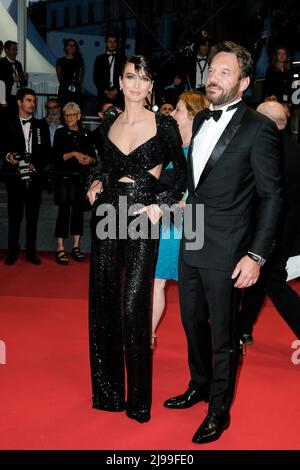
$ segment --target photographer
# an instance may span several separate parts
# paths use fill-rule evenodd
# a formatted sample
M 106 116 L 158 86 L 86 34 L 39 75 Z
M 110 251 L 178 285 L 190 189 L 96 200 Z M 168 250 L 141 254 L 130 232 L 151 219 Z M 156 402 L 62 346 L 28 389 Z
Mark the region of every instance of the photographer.
M 210 43 L 206 31 L 201 31 L 200 35 L 196 40 L 192 49 L 192 54 L 188 57 L 186 65 L 186 76 L 187 84 L 189 89 L 194 89 L 201 92 L 205 94 L 205 84 L 207 80 L 208 74 L 208 62 L 207 58 L 209 53 Z
M 8 220 L 8 254 L 4 264 L 12 265 L 16 262 L 20 248 L 19 243 L 20 228 L 24 209 L 26 216 L 26 260 L 37 265 L 41 264 L 41 260 L 36 255 L 37 224 L 41 200 L 42 182 L 42 174 L 50 158 L 50 140 L 48 127 L 44 122 L 33 117 L 36 105 L 36 95 L 34 91 L 28 88 L 21 88 L 17 93 L 18 116 L 9 118 L 4 124 L 3 137 L 1 143 L 1 155 L 4 160 L 2 172 L 6 184 L 7 194 Z

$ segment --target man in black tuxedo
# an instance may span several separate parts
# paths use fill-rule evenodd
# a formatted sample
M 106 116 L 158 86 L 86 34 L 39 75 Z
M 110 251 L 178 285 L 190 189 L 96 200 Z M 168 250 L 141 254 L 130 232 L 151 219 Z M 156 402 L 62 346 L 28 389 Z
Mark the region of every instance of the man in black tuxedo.
M 239 340 L 237 307 L 240 290 L 256 283 L 260 273 L 260 267 L 270 252 L 281 205 L 277 128 L 272 121 L 247 107 L 241 99 L 249 84 L 253 64 L 250 54 L 244 48 L 229 41 L 213 46 L 209 58 L 209 73 L 206 85 L 206 94 L 211 103 L 210 107 L 196 115 L 193 125 L 193 133 L 188 156 L 188 192 L 184 220 L 184 230 L 179 259 L 179 287 L 181 314 L 188 343 L 188 356 L 191 378 L 187 391 L 181 395 L 171 398 L 164 403 L 165 407 L 179 409 L 189 407 L 201 401 L 209 401 L 208 414 L 193 437 L 193 442 L 198 444 L 217 440 L 229 426 L 230 420 L 229 410 L 233 398 L 239 358 Z M 252 211 L 253 201 L 256 192 L 259 200 L 254 224 Z M 197 210 L 204 207 L 204 219 L 198 221 Z M 204 243 L 201 249 L 201 233 L 204 229 Z
M 43 171 L 50 160 L 50 139 L 48 127 L 46 123 L 33 117 L 36 105 L 36 96 L 34 91 L 28 88 L 22 88 L 17 93 L 18 116 L 9 118 L 4 125 L 3 134 L 1 141 L 1 151 L 4 161 L 2 169 L 2 173 L 6 184 L 7 194 L 8 220 L 8 253 L 5 263 L 12 266 L 17 260 L 19 251 L 19 241 L 20 227 L 23 216 L 23 212 L 25 207 L 26 221 L 26 259 L 34 264 L 42 264 L 36 253 L 37 224 L 41 201 L 42 183 L 42 175 Z M 22 160 L 27 162 L 30 155 L 29 174 L 23 166 Z M 26 153 L 28 157 L 24 158 Z
M 194 53 L 187 62 L 186 69 L 186 78 L 189 89 L 195 89 L 201 92 L 205 93 L 205 85 L 207 80 L 208 74 L 208 66 L 209 40 L 205 31 L 202 31 L 200 35 L 197 39 L 194 44 Z
M 6 56 L 0 59 L 0 79 L 5 83 L 6 91 L 6 102 L 9 108 L 13 112 L 15 112 L 16 102 L 16 94 L 19 88 L 26 86 L 27 82 L 26 77 L 23 70 L 22 64 L 16 59 L 18 52 L 18 46 L 15 41 L 7 40 L 4 45 L 4 49 Z
M 254 324 L 267 295 L 269 296 L 279 313 L 300 340 L 300 297 L 286 281 L 287 277 L 286 264 L 289 256 L 296 256 L 300 254 L 300 219 L 299 215 L 300 199 L 299 183 L 300 179 L 300 147 L 284 130 L 287 124 L 285 110 L 279 102 L 269 101 L 259 105 L 256 110 L 274 121 L 280 133 L 281 163 L 282 163 L 284 204 L 276 236 L 276 245 L 269 259 L 263 269 L 260 278 L 256 284 L 244 292 L 241 307 L 240 316 L 243 341 L 250 345 L 253 341 L 252 333 Z
M 115 106 L 121 106 L 121 100 L 119 82 L 122 67 L 125 60 L 125 57 L 117 51 L 118 41 L 117 37 L 113 34 L 108 34 L 105 39 L 106 41 L 106 52 L 103 54 L 96 57 L 94 65 L 93 76 L 93 80 L 97 90 L 99 106 L 107 102 L 111 103 Z

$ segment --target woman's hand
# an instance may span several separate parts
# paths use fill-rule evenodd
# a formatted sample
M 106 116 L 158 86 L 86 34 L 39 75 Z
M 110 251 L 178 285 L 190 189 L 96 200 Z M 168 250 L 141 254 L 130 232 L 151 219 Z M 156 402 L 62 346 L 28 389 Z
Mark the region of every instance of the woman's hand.
M 90 165 L 94 163 L 95 161 L 95 159 L 86 154 L 84 154 L 83 165 Z
M 95 201 L 96 197 L 96 195 L 102 192 L 103 190 L 103 184 L 102 182 L 98 180 L 94 180 L 91 185 L 87 193 L 87 197 L 91 205 L 93 205 Z
M 83 165 L 87 165 L 89 163 L 85 162 L 87 161 L 86 156 L 86 155 L 80 152 L 76 151 L 74 151 L 73 153 L 72 151 L 72 156 L 77 159 L 78 162 Z
M 134 211 L 134 215 L 140 214 L 144 212 L 147 212 L 148 217 L 150 220 L 152 224 L 156 224 L 162 216 L 163 212 L 157 204 L 151 204 L 151 205 L 143 207 L 143 208 L 135 212 Z

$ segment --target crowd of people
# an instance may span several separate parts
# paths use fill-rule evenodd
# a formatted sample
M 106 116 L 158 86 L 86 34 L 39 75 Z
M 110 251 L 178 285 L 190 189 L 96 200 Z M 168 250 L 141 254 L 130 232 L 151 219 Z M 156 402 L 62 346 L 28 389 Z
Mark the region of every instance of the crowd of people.
M 90 204 L 92 241 L 90 266 L 89 325 L 93 408 L 115 412 L 125 411 L 128 417 L 142 423 L 151 420 L 152 380 L 152 352 L 157 346 L 157 330 L 165 308 L 165 284 L 170 279 L 178 281 L 181 316 L 187 340 L 190 380 L 184 392 L 166 400 L 164 406 L 170 409 L 185 409 L 203 401 L 208 402 L 208 413 L 192 438 L 194 443 L 200 444 L 218 440 L 230 424 L 230 416 L 241 352 L 240 340 L 251 345 L 253 325 L 266 295 L 270 296 L 279 312 L 295 334 L 300 339 L 300 300 L 298 294 L 287 284 L 285 267 L 288 257 L 300 252 L 300 236 L 297 183 L 300 175 L 299 147 L 285 131 L 290 100 L 291 66 L 287 49 L 278 48 L 266 77 L 263 101 L 255 112 L 242 101 L 253 74 L 253 60 L 245 48 L 230 41 L 224 41 L 211 47 L 205 34 L 195 45 L 195 53 L 185 71 L 177 70 L 171 83 L 158 92 L 150 62 L 143 56 L 123 57 L 117 50 L 117 38 L 108 34 L 106 53 L 96 58 L 93 76 L 96 87 L 101 123 L 92 134 L 81 126 L 83 100 L 81 86 L 84 64 L 77 42 L 70 38 L 65 44 L 65 56 L 57 61 L 57 74 L 60 85 L 58 96 L 47 100 L 47 116 L 40 121 L 34 117 L 36 93 L 26 86 L 26 76 L 16 59 L 17 44 L 8 40 L 4 46 L 6 57 L 0 60 L 0 78 L 6 85 L 6 110 L 1 125 L 5 132 L 0 144 L 2 166 L 1 173 L 7 189 L 8 227 L 8 250 L 5 265 L 15 265 L 20 251 L 19 236 L 24 208 L 26 216 L 26 260 L 37 265 L 42 264 L 36 249 L 37 225 L 46 168 L 52 168 L 55 202 L 58 207 L 55 235 L 57 242 L 56 263 L 68 266 L 69 260 L 64 243 L 69 234 L 73 237 L 72 259 L 83 263 L 85 256 L 80 249 L 85 204 Z M 160 112 L 153 112 L 152 93 L 161 96 Z

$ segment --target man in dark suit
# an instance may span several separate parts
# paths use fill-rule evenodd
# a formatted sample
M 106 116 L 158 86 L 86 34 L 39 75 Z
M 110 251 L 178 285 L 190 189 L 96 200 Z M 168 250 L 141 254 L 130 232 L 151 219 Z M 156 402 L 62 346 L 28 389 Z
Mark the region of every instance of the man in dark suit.
M 179 262 L 179 287 L 181 314 L 188 343 L 188 356 L 191 378 L 187 392 L 166 401 L 164 405 L 169 408 L 179 409 L 189 407 L 201 401 L 209 401 L 208 414 L 193 437 L 193 442 L 198 444 L 217 440 L 229 426 L 230 420 L 229 410 L 233 398 L 239 358 L 239 343 L 237 305 L 240 290 L 256 283 L 260 273 L 260 268 L 270 251 L 281 206 L 280 185 L 280 175 L 277 132 L 274 123 L 264 116 L 248 108 L 241 100 L 243 93 L 248 87 L 253 66 L 251 56 L 244 48 L 228 41 L 213 46 L 209 58 L 209 73 L 205 89 L 211 104 L 209 108 L 195 116 L 188 160 L 188 192 L 184 220 L 184 229 Z M 255 224 L 252 218 L 252 204 L 256 192 L 259 199 Z M 204 219 L 200 221 L 198 215 L 204 207 Z M 204 229 L 204 243 L 201 249 L 201 233 Z
M 6 91 L 6 102 L 10 110 L 13 112 L 15 111 L 16 103 L 16 94 L 18 89 L 26 86 L 27 82 L 26 77 L 23 70 L 22 64 L 16 59 L 18 52 L 18 46 L 15 41 L 7 40 L 4 45 L 4 49 L 6 56 L 0 59 L 0 79 L 5 83 Z
M 37 224 L 41 201 L 42 183 L 42 173 L 50 159 L 50 139 L 48 127 L 46 123 L 33 117 L 36 105 L 36 96 L 33 90 L 26 88 L 22 88 L 17 93 L 18 116 L 9 118 L 5 124 L 1 141 L 1 155 L 4 160 L 2 172 L 6 184 L 7 194 L 8 218 L 8 253 L 5 263 L 12 266 L 17 260 L 19 251 L 19 239 L 20 227 L 23 216 L 23 212 L 25 207 L 26 221 L 26 259 L 34 264 L 42 264 L 36 253 Z
M 259 105 L 256 110 L 274 121 L 280 133 L 281 163 L 282 163 L 284 204 L 276 237 L 276 245 L 269 259 L 263 269 L 260 278 L 256 284 L 244 292 L 240 314 L 243 341 L 247 344 L 252 344 L 253 340 L 252 332 L 254 324 L 267 295 L 269 296 L 279 313 L 300 340 L 300 297 L 286 281 L 287 277 L 286 264 L 289 256 L 296 256 L 300 254 L 300 219 L 299 215 L 300 199 L 299 183 L 300 179 L 300 147 L 284 130 L 287 124 L 285 110 L 279 102 L 269 101 Z
M 113 34 L 108 34 L 105 39 L 106 41 L 106 52 L 103 54 L 96 57 L 94 65 L 93 76 L 93 80 L 97 90 L 99 106 L 107 102 L 111 103 L 115 106 L 121 106 L 121 100 L 119 82 L 122 67 L 125 60 L 125 57 L 117 51 L 118 41 L 117 37 Z
M 208 74 L 208 63 L 209 41 L 206 31 L 202 31 L 200 35 L 197 39 L 194 44 L 194 53 L 187 62 L 186 69 L 186 78 L 189 89 L 195 89 L 204 93 L 205 93 L 205 85 L 207 80 Z

